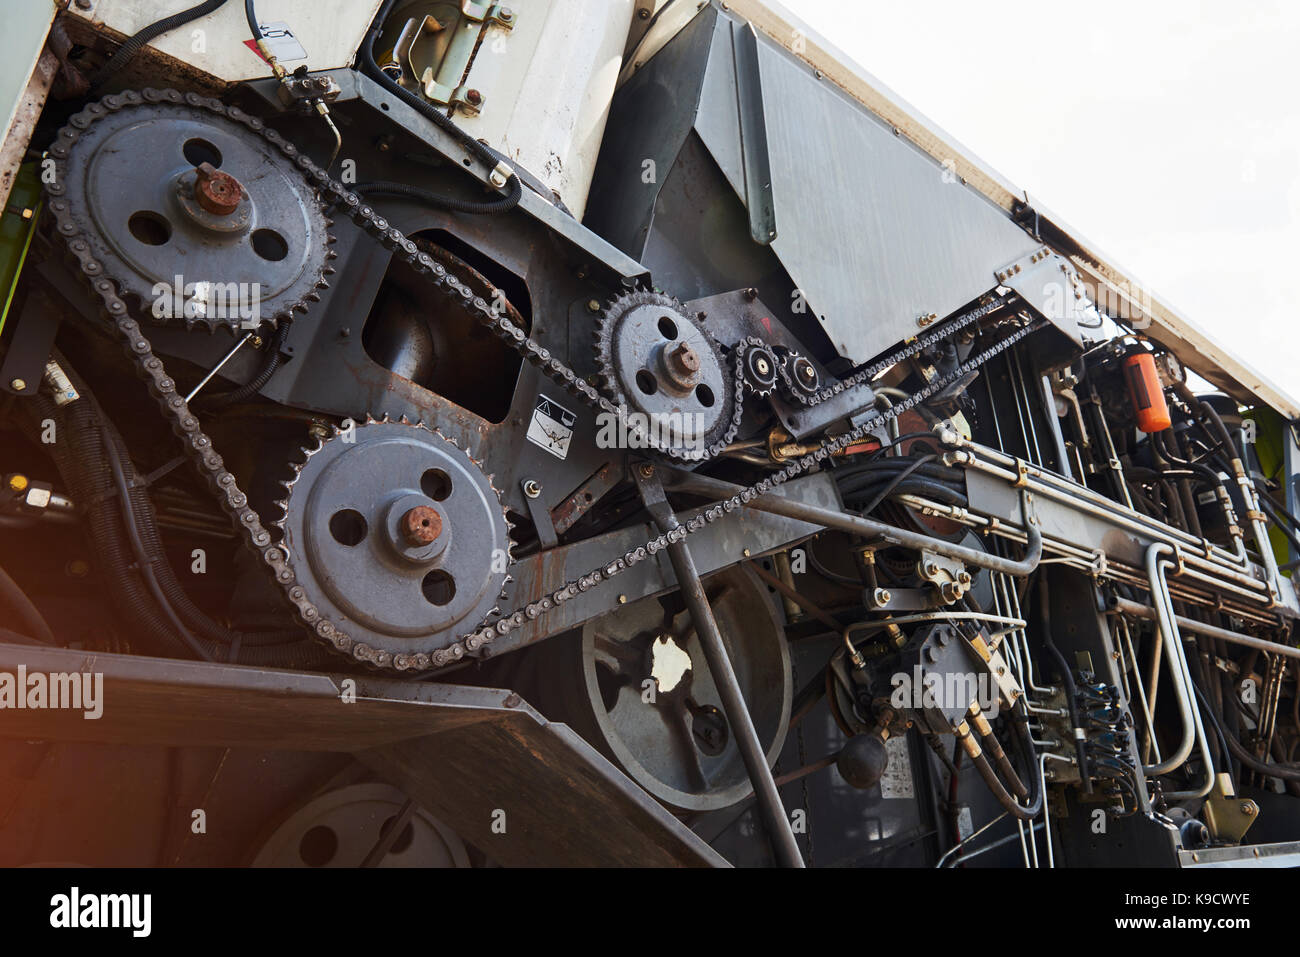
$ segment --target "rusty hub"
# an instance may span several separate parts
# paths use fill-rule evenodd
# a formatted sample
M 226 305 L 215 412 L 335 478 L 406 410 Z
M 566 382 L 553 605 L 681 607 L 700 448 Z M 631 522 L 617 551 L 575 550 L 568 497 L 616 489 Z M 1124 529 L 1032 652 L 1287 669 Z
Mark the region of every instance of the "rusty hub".
M 406 512 L 400 520 L 401 533 L 409 545 L 416 547 L 428 545 L 435 541 L 442 533 L 442 518 L 437 510 L 429 506 L 417 506 Z
M 215 169 L 210 163 L 205 162 L 197 167 L 197 175 L 195 185 L 195 193 L 201 208 L 216 215 L 229 215 L 236 211 L 244 195 L 242 185 L 230 174 Z

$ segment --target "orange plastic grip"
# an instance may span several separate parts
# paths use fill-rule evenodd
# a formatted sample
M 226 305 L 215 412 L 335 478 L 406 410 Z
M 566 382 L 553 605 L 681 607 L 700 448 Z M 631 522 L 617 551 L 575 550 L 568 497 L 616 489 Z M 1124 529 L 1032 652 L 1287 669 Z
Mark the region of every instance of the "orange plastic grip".
M 1153 355 L 1144 351 L 1130 356 L 1124 361 L 1125 375 L 1139 430 L 1147 433 L 1156 433 L 1170 428 L 1172 423 Z

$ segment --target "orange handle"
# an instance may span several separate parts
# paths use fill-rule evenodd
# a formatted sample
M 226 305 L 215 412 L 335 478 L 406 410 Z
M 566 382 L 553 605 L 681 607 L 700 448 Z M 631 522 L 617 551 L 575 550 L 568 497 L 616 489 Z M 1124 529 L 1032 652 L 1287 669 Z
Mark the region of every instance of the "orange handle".
M 1170 415 L 1154 359 L 1151 353 L 1143 351 L 1130 356 L 1124 361 L 1125 376 L 1136 416 L 1138 428 L 1145 433 L 1156 433 L 1170 428 L 1172 424 Z

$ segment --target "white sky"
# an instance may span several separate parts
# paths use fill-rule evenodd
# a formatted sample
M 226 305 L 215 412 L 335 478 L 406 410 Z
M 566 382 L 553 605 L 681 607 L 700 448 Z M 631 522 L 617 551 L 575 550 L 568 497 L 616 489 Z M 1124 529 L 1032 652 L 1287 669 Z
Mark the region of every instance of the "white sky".
M 1023 0 L 901 2 L 876 0 L 779 0 L 790 10 L 1018 188 L 1026 190 L 1172 306 L 1292 395 L 1300 395 L 1300 30 L 1300 3 L 1295 0 L 1182 0 L 1092 0 L 1070 4 Z

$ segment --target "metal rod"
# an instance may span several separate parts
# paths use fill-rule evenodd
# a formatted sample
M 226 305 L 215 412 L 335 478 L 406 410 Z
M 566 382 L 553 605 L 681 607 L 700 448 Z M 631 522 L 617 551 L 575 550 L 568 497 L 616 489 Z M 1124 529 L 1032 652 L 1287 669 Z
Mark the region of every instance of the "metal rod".
M 1222 640 L 1228 642 L 1295 659 L 1300 659 L 1300 648 L 1292 647 L 1230 630 L 1181 616 L 1174 616 L 1180 629 L 1191 633 Z M 1150 607 L 1116 595 L 1109 599 L 1109 609 L 1113 613 L 1155 621 L 1156 612 Z
M 683 541 L 669 545 L 668 552 L 681 593 L 689 610 L 712 677 L 716 685 L 726 718 L 735 733 L 735 739 L 756 792 L 757 800 L 779 861 L 786 867 L 803 867 L 804 863 L 744 697 L 688 546 Z
M 238 341 L 225 355 L 204 377 L 184 399 L 187 404 L 195 398 L 206 385 L 228 362 L 242 347 L 254 337 L 254 332 L 249 332 Z
M 770 574 L 757 563 L 750 563 L 750 567 L 760 578 L 777 591 L 784 597 L 833 630 L 838 631 L 843 627 L 840 623 L 817 605 L 801 595 L 779 578 Z
M 783 866 L 802 869 L 805 865 L 756 729 L 688 545 L 679 539 L 668 546 L 668 553 L 682 597 L 689 611 L 727 720 L 755 791 L 755 796 L 778 862 Z M 643 500 L 656 523 L 665 532 L 674 531 L 679 524 L 664 495 L 654 467 L 642 466 L 632 470 Z
M 922 549 L 978 567 L 1018 577 L 1033 573 L 1042 557 L 1042 536 L 1037 519 L 1031 512 L 1027 494 L 1022 491 L 1021 500 L 1023 512 L 1027 517 L 1027 553 L 1021 561 L 1014 561 L 989 554 L 983 551 L 949 543 L 942 540 L 863 517 L 818 506 L 795 502 L 776 496 L 759 496 L 748 502 L 746 507 L 830 528 L 834 528 L 914 549 Z M 695 493 L 718 500 L 729 497 L 744 490 L 742 486 L 673 468 L 669 469 L 674 489 Z

